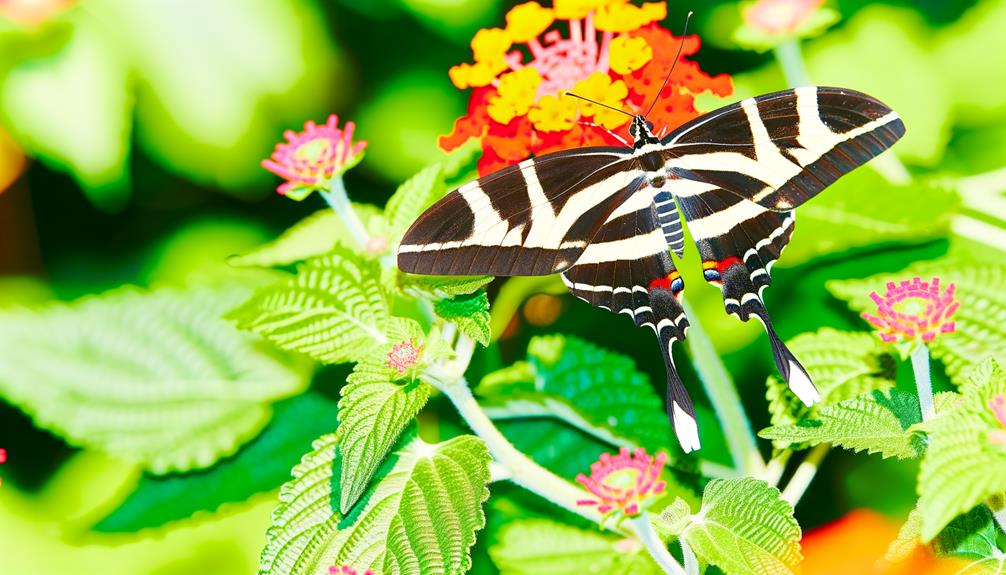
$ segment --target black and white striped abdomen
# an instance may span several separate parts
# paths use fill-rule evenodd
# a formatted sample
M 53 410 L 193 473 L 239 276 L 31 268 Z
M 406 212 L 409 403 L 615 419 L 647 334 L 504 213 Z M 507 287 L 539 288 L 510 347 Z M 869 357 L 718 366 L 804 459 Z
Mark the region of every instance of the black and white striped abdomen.
M 654 203 L 659 224 L 669 247 L 679 258 L 683 256 L 684 244 L 684 231 L 673 194 L 667 188 L 656 190 L 654 194 Z

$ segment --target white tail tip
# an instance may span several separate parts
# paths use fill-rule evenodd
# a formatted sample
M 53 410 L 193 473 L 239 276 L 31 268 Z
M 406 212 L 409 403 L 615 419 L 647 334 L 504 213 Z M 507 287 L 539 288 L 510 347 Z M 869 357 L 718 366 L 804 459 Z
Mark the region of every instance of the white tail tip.
M 689 453 L 700 448 L 700 442 L 695 419 L 682 409 L 677 402 L 673 402 L 672 409 L 672 414 L 674 431 L 684 452 Z
M 801 367 L 793 362 L 789 362 L 789 375 L 788 386 L 792 391 L 805 405 L 810 406 L 822 401 L 819 392 Z

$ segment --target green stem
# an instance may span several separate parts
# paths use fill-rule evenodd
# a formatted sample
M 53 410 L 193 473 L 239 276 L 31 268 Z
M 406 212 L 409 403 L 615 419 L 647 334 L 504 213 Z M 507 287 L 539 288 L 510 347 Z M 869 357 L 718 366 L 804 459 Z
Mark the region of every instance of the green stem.
M 791 39 L 777 46 L 773 50 L 774 54 L 781 67 L 787 83 L 790 87 L 808 86 L 812 84 L 807 71 L 802 53 L 801 47 L 798 39 Z
M 781 495 L 783 499 L 795 507 L 806 491 L 812 481 L 818 470 L 822 461 L 830 450 L 830 445 L 826 444 L 817 444 L 810 452 L 794 473 Z
M 698 560 L 694 553 L 683 537 L 679 539 L 679 543 L 682 550 L 683 559 L 685 571 L 687 575 L 700 575 L 700 569 Z
M 627 522 L 636 532 L 641 542 L 646 548 L 654 560 L 665 573 L 672 575 L 687 575 L 685 570 L 673 557 L 668 550 L 666 545 L 656 533 L 648 515 L 644 513 L 632 519 Z
M 765 465 L 757 446 L 755 436 L 731 377 L 724 366 L 711 341 L 699 323 L 698 316 L 687 301 L 682 299 L 683 307 L 691 325 L 686 342 L 695 367 L 713 406 L 718 419 L 725 434 L 726 440 L 735 468 L 742 471 L 744 475 L 757 476 L 763 472 Z
M 931 380 L 929 354 L 927 346 L 921 343 L 912 351 L 910 357 L 923 421 L 929 421 L 935 416 L 935 412 Z
M 320 191 L 322 198 L 326 201 L 349 231 L 359 249 L 365 250 L 369 239 L 369 235 L 352 206 L 350 201 L 342 177 L 336 177 L 331 180 L 327 189 Z

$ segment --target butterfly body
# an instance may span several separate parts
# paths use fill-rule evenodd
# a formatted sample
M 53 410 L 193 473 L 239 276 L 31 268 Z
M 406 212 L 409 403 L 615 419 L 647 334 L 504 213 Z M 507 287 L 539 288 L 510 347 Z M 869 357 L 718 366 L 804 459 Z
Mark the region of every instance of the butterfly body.
M 806 87 L 748 99 L 693 119 L 660 140 L 641 116 L 634 117 L 629 130 L 634 142 L 631 148 L 602 147 L 563 151 L 530 159 L 461 186 L 428 209 L 405 234 L 398 251 L 399 266 L 405 272 L 444 275 L 544 275 L 560 273 L 571 294 L 595 306 L 630 316 L 638 326 L 652 328 L 658 337 L 667 372 L 667 409 L 682 447 L 688 452 L 699 447 L 694 408 L 673 364 L 672 344 L 685 338 L 688 321 L 681 303 L 684 286 L 670 253 L 682 257 L 684 246 L 682 215 L 701 256 L 704 279 L 721 288 L 726 312 L 746 322 L 753 316 L 765 327 L 779 372 L 799 398 L 810 405 L 820 397 L 803 367 L 777 336 L 761 297 L 771 280 L 770 271 L 793 232 L 796 208 L 841 176 L 888 148 L 905 132 L 898 115 L 872 97 L 846 89 Z

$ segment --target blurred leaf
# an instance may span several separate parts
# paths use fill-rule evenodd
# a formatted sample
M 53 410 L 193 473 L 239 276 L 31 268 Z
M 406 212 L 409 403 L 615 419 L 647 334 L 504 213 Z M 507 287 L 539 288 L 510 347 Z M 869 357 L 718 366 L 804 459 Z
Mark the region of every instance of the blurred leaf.
M 670 447 L 670 426 L 659 397 L 655 394 L 648 378 L 637 370 L 631 359 L 603 349 L 573 337 L 553 335 L 533 337 L 528 347 L 528 365 L 532 368 L 533 380 L 523 380 L 523 373 L 517 373 L 519 381 L 505 381 L 490 375 L 477 389 L 490 416 L 499 419 L 551 416 L 562 420 L 614 445 L 646 447 L 651 453 Z
M 431 276 L 401 273 L 398 277 L 398 285 L 400 290 L 414 297 L 424 297 L 428 299 L 439 299 L 472 293 L 488 285 L 494 278 L 490 276 Z
M 997 54 L 992 57 L 988 48 L 1002 43 L 1002 31 L 1006 26 L 1006 4 L 998 0 L 986 0 L 978 3 L 957 21 L 939 30 L 932 61 L 944 85 L 951 91 L 955 105 L 955 122 L 979 126 L 985 125 L 993 118 L 1002 119 L 1006 114 L 1006 59 Z M 973 88 L 977 85 L 982 85 L 981 91 Z
M 338 411 L 336 402 L 313 391 L 276 403 L 274 417 L 260 435 L 245 446 L 232 457 L 221 461 L 204 471 L 158 477 L 144 474 L 134 489 L 122 503 L 93 527 L 94 531 L 111 532 L 138 531 L 188 517 L 199 511 L 212 511 L 229 502 L 242 501 L 257 493 L 275 489 L 289 478 L 289 471 L 314 438 L 336 428 Z
M 355 249 L 352 237 L 333 210 L 327 208 L 315 212 L 301 220 L 286 230 L 277 238 L 242 255 L 232 257 L 227 261 L 232 265 L 242 267 L 275 267 L 291 265 L 314 257 L 326 254 L 340 244 L 350 249 Z M 380 209 L 370 204 L 353 203 L 353 207 L 363 223 L 371 233 L 378 231 L 383 222 Z
M 922 518 L 922 539 L 928 543 L 956 516 L 969 510 L 993 496 L 1006 492 L 1006 447 L 993 440 L 993 433 L 1004 431 L 988 403 L 993 397 L 1006 395 L 1006 375 L 994 361 L 989 360 L 972 371 L 968 382 L 962 387 L 963 399 L 950 409 L 924 425 L 929 435 L 929 447 L 922 463 L 919 479 L 919 508 Z
M 890 184 L 873 169 L 857 169 L 841 179 L 799 210 L 793 239 L 780 262 L 780 266 L 795 266 L 817 258 L 857 248 L 876 249 L 877 245 L 889 242 L 920 242 L 948 236 L 952 218 L 958 210 L 960 202 L 956 193 L 949 189 L 922 182 L 901 186 Z
M 526 519 L 507 523 L 499 532 L 496 543 L 489 549 L 492 559 L 503 575 L 581 575 L 589 573 L 602 573 L 606 575 L 658 575 L 662 572 L 639 542 L 592 530 L 586 530 L 543 519 Z
M 909 514 L 905 522 L 899 530 L 897 538 L 891 542 L 885 555 L 886 560 L 893 563 L 903 561 L 909 558 L 921 544 L 921 517 L 917 509 L 913 509 Z
M 363 260 L 354 252 L 339 245 L 327 256 L 312 259 L 299 266 L 296 276 L 278 284 L 258 290 L 252 298 L 228 315 L 241 327 L 265 336 L 282 348 L 303 353 L 325 363 L 337 363 L 355 360 L 364 357 L 374 345 L 386 343 L 385 331 L 388 323 L 388 302 L 382 286 L 380 265 L 376 261 Z
M 699 559 L 733 575 L 776 573 L 783 574 L 796 572 L 802 559 L 800 551 L 801 530 L 793 516 L 793 510 L 789 503 L 782 499 L 778 490 L 763 481 L 746 478 L 733 480 L 713 480 L 705 487 L 700 513 L 683 517 L 676 516 L 673 505 L 663 518 L 672 528 L 676 525 L 681 526 L 679 537 L 685 540 Z
M 438 444 L 428 444 L 416 438 L 400 449 L 384 468 L 384 472 L 349 516 L 342 517 L 332 509 L 332 470 L 334 451 L 333 439 L 329 436 L 316 442 L 316 450 L 307 456 L 294 471 L 294 479 L 284 486 L 261 559 L 260 575 L 296 575 L 321 573 L 330 565 L 351 565 L 359 569 L 375 569 L 383 573 L 419 574 L 424 573 L 464 573 L 471 566 L 469 550 L 485 521 L 482 504 L 488 496 L 489 466 L 490 457 L 483 443 L 473 436 L 460 436 Z
M 396 0 L 401 7 L 407 9 L 427 28 L 459 43 L 466 43 L 479 28 L 492 26 L 496 23 L 500 14 L 500 0 Z
M 577 474 L 589 471 L 591 464 L 598 460 L 601 454 L 612 450 L 610 446 L 570 425 L 558 420 L 540 417 L 515 420 L 499 420 L 495 422 L 497 426 L 506 437 L 518 450 L 527 455 L 537 463 L 566 479 L 573 480 Z
M 7 400 L 30 412 L 36 424 L 59 434 L 72 443 L 138 461 L 154 474 L 208 467 L 256 435 L 269 420 L 272 402 L 305 389 L 304 366 L 270 355 L 257 338 L 240 333 L 218 317 L 247 293 L 242 290 L 159 291 L 147 293 L 132 289 L 123 289 L 74 303 L 46 308 L 39 312 L 8 312 L 0 321 L 0 389 Z
M 827 282 L 828 290 L 858 312 L 876 310 L 876 305 L 868 295 L 873 291 L 883 291 L 887 282 L 908 280 L 917 275 L 926 280 L 938 276 L 945 287 L 950 283 L 956 284 L 955 298 L 961 305 L 954 315 L 956 332 L 944 334 L 927 344 L 933 357 L 943 362 L 948 376 L 959 385 L 968 367 L 977 364 L 990 357 L 999 357 L 1006 354 L 1006 324 L 992 319 L 1006 317 L 1006 292 L 1001 287 L 1006 284 L 1006 265 L 990 262 L 963 262 L 945 258 L 938 260 L 920 262 L 898 273 L 877 275 L 865 279 L 834 281 Z
M 485 346 L 489 345 L 491 335 L 490 324 L 489 302 L 485 290 L 476 293 L 456 295 L 451 298 L 438 301 L 434 306 L 436 314 L 444 319 L 455 323 L 460 331 L 473 340 Z
M 100 20 L 87 11 L 78 9 L 71 13 L 73 32 L 62 50 L 50 56 L 27 59 L 16 64 L 0 83 L 0 117 L 26 151 L 72 174 L 95 204 L 106 210 L 120 209 L 128 196 L 128 176 L 126 171 L 132 110 L 129 71 L 125 60 L 102 28 Z
M 886 395 L 878 390 L 820 409 L 814 417 L 802 420 L 794 425 L 768 427 L 759 433 L 761 437 L 787 443 L 806 443 L 811 445 L 830 443 L 852 450 L 879 453 L 885 458 L 893 456 L 904 459 L 919 457 L 924 450 L 922 438 L 907 430 L 910 425 L 922 420 L 917 397 L 913 394 L 891 388 Z

